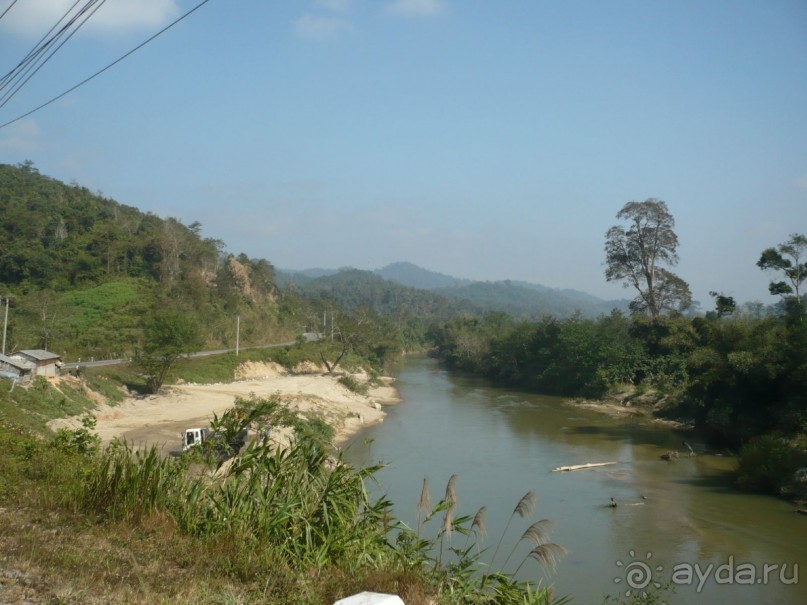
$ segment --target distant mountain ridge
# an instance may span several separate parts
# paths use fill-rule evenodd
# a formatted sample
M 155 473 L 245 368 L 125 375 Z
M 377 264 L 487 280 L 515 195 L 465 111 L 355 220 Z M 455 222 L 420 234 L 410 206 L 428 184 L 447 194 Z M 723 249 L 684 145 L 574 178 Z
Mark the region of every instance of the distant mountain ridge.
M 408 262 L 396 262 L 374 271 L 378 275 L 390 281 L 403 285 L 420 289 L 433 290 L 448 288 L 455 288 L 470 285 L 474 281 L 467 279 L 457 278 L 428 270 Z
M 376 308 L 381 296 L 387 302 L 401 298 L 401 291 L 395 290 L 392 285 L 407 287 L 406 299 L 410 301 L 417 296 L 415 291 L 424 291 L 453 302 L 458 311 L 483 313 L 495 311 L 507 313 L 517 318 L 533 319 L 545 315 L 568 317 L 578 312 L 587 318 L 609 313 L 615 309 L 627 311 L 629 300 L 605 300 L 581 291 L 570 289 L 556 289 L 523 281 L 507 280 L 484 282 L 455 277 L 429 270 L 408 262 L 397 262 L 371 272 L 352 269 L 327 270 L 323 269 L 310 269 L 302 271 L 278 271 L 279 282 L 288 282 L 305 289 L 328 293 L 344 303 L 362 304 L 362 297 L 357 288 L 358 283 L 373 287 L 364 291 L 367 296 L 363 304 Z M 428 297 L 427 307 L 441 306 L 434 297 Z M 382 294 L 384 282 L 388 283 L 386 294 Z M 365 277 L 357 280 L 362 273 Z M 350 292 L 342 291 L 348 287 Z
M 629 300 L 605 300 L 584 292 L 573 289 L 556 289 L 546 286 L 518 280 L 478 281 L 450 276 L 428 270 L 408 262 L 396 262 L 374 272 L 386 279 L 413 287 L 434 291 L 447 297 L 470 302 L 484 311 L 502 311 L 518 317 L 532 317 L 545 314 L 568 316 L 578 311 L 585 316 L 595 316 L 609 313 L 614 309 L 627 311 Z

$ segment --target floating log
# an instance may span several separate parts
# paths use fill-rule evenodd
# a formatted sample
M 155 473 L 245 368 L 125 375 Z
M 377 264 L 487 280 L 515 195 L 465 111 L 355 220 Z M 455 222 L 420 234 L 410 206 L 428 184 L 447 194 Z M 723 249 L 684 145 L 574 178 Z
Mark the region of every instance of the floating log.
M 552 469 L 554 473 L 555 472 L 564 472 L 573 471 L 597 467 L 620 464 L 616 461 L 610 461 L 612 462 L 590 463 L 579 465 L 567 466 L 563 466 Z

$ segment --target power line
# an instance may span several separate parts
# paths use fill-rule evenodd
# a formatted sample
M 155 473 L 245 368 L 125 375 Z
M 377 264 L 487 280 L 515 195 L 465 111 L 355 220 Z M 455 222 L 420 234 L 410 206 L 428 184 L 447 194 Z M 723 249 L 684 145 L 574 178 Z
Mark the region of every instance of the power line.
M 94 14 L 107 0 L 89 0 L 67 24 L 61 28 L 57 35 L 52 38 L 40 49 L 35 52 L 40 57 L 35 61 L 31 60 L 25 70 L 19 73 L 8 82 L 17 82 L 12 89 L 0 98 L 0 108 L 6 105 L 19 91 L 53 56 Z M 42 54 L 48 47 L 53 45 L 63 35 L 70 31 L 66 38 L 43 59 Z M 0 90 L 11 85 L 7 82 L 0 86 Z M 83 17 L 83 20 L 74 27 L 75 23 Z
M 11 4 L 4 10 L 2 14 L 0 14 L 0 20 L 9 12 L 12 7 L 16 4 L 17 0 L 12 0 Z
M 43 45 L 43 43 L 54 30 L 58 27 L 61 22 L 67 18 L 70 13 L 74 10 L 81 0 L 77 0 L 58 21 L 42 37 L 21 61 L 18 65 L 14 67 L 11 71 L 0 79 L 0 82 L 4 82 L 10 78 L 25 64 L 31 61 L 36 56 L 40 54 L 50 43 Z
M 0 129 L 4 128 L 14 123 L 27 117 L 62 98 L 95 78 L 122 61 L 159 36 L 170 29 L 210 1 L 211 0 L 204 0 L 199 3 L 165 27 L 114 61 L 65 91 L 33 109 L 15 118 L 0 125 Z

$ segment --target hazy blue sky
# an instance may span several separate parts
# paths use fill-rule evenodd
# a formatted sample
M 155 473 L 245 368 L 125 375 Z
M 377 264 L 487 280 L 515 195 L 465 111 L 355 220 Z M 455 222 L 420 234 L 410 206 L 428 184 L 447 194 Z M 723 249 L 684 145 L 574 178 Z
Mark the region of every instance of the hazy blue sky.
M 281 268 L 352 266 L 368 270 L 403 259 L 443 273 L 478 279 L 523 279 L 555 287 L 572 287 L 608 298 L 633 295 L 603 278 L 604 235 L 625 202 L 653 197 L 665 200 L 676 220 L 681 261 L 674 271 L 687 281 L 705 309 L 714 308 L 708 290 L 719 290 L 739 300 L 775 301 L 766 291 L 769 278 L 755 266 L 761 251 L 807 229 L 807 2 L 803 0 L 548 1 L 538 0 L 211 0 L 192 15 L 106 73 L 39 112 L 0 130 L 0 163 L 34 162 L 43 174 L 78 183 L 125 204 L 158 214 L 202 223 L 204 236 L 225 240 L 229 251 L 266 258 Z M 0 124 L 12 120 L 91 75 L 197 4 L 197 0 L 110 0 L 0 112 Z M 74 0 L 19 0 L 0 21 L 0 72 L 10 71 Z M 0 14 L 12 2 L 0 0 Z

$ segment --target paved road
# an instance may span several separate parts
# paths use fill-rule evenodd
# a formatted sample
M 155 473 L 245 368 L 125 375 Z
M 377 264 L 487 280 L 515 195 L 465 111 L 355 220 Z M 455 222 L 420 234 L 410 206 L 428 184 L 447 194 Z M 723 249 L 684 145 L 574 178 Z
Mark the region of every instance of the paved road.
M 88 361 L 84 361 L 62 364 L 62 371 L 72 370 L 77 368 L 96 367 L 127 364 L 132 360 L 126 359 L 109 359 L 111 360 Z M 224 354 L 237 351 L 234 349 L 219 349 L 214 350 L 190 353 L 188 357 L 199 357 Z M 252 346 L 239 348 L 239 351 L 255 349 L 262 349 L 289 346 L 293 345 L 297 341 L 289 341 L 287 342 Z

